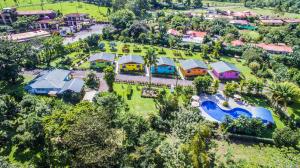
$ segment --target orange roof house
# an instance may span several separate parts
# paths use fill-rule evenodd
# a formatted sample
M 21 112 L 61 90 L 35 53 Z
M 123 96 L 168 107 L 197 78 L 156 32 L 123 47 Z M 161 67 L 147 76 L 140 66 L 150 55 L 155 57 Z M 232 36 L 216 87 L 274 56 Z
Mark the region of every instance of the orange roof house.
M 207 73 L 207 69 L 208 69 L 207 65 L 203 62 L 198 60 L 192 59 L 188 59 L 190 60 L 184 60 L 180 61 L 180 69 L 184 77 L 192 77 L 202 75 L 206 75 Z
M 293 51 L 292 47 L 288 46 L 284 44 L 280 44 L 278 45 L 274 44 L 270 44 L 260 43 L 261 44 L 257 44 L 256 46 L 263 49 L 264 50 L 270 53 L 277 54 L 285 54 L 292 53 Z
M 196 31 L 190 30 L 191 31 L 187 31 L 186 34 L 187 35 L 195 37 L 199 37 L 204 38 L 207 34 L 207 32 Z

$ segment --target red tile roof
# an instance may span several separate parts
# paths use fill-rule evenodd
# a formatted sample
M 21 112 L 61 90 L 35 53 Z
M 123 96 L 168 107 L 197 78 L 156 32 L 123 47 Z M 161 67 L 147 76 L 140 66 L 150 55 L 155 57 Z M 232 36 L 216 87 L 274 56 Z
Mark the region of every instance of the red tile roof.
M 257 44 L 256 46 L 261 48 L 267 51 L 280 52 L 288 53 L 292 53 L 293 51 L 293 49 L 291 47 L 284 44 L 282 45 L 271 44 L 259 43 L 261 44 Z
M 168 34 L 170 34 L 174 36 L 179 36 L 182 34 L 180 32 L 174 29 L 169 29 L 168 32 Z
M 245 43 L 240 40 L 235 40 L 231 42 L 231 45 L 235 47 L 238 46 L 243 46 Z
M 186 34 L 192 36 L 196 37 L 200 37 L 204 38 L 207 34 L 207 32 L 194 31 L 190 30 L 192 31 L 187 31 Z

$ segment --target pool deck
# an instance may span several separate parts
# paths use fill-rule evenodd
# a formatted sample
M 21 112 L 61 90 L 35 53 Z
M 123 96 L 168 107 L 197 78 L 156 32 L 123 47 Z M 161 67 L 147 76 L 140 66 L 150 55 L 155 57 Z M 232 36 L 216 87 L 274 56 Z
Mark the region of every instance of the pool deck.
M 221 123 L 221 122 L 213 118 L 202 109 L 201 104 L 206 101 L 212 101 L 216 103 L 219 107 L 225 110 L 229 110 L 235 108 L 242 108 L 250 112 L 252 111 L 254 107 L 246 104 L 240 101 L 235 101 L 234 99 L 230 98 L 228 100 L 229 107 L 224 107 L 223 104 L 226 100 L 225 96 L 220 92 L 217 93 L 213 95 L 201 94 L 200 96 L 200 100 L 199 105 L 200 103 L 199 110 L 201 111 L 201 115 L 206 119 L 210 121 Z M 255 117 L 254 115 L 253 117 Z

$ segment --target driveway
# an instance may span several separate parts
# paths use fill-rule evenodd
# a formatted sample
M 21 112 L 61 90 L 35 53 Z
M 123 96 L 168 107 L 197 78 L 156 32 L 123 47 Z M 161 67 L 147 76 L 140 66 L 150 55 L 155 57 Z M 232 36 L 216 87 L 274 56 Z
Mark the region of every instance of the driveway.
M 104 28 L 108 26 L 107 24 L 97 24 L 92 26 L 91 26 L 89 30 L 85 30 L 75 33 L 73 37 L 68 37 L 64 38 L 63 44 L 65 45 L 68 44 L 73 43 L 80 40 L 80 39 L 84 39 L 93 34 L 102 34 L 103 27 Z

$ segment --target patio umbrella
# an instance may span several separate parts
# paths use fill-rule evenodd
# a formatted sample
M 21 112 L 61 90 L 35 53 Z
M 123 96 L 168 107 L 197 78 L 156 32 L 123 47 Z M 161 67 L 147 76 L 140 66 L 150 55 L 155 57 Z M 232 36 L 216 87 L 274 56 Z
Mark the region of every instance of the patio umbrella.
M 201 100 L 200 99 L 200 97 L 195 95 L 193 97 L 192 95 L 192 100 L 197 101 Z
M 200 106 L 199 102 L 193 101 L 191 104 L 192 107 L 199 107 Z

